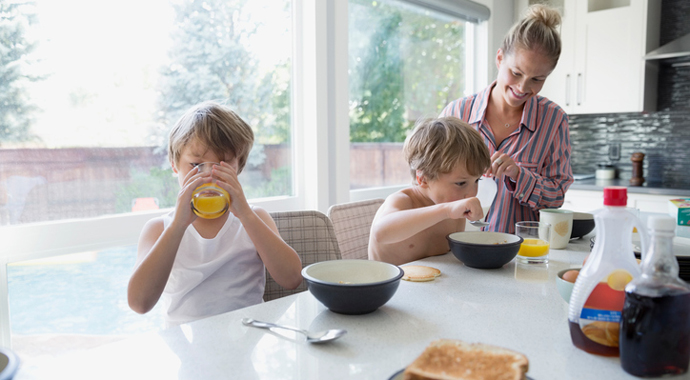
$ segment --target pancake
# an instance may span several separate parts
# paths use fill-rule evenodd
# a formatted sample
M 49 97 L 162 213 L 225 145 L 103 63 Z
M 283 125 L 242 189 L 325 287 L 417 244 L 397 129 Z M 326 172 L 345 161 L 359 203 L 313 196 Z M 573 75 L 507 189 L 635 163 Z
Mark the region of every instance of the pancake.
M 440 270 L 432 267 L 416 265 L 408 265 L 404 266 L 401 266 L 404 272 L 403 280 L 414 282 L 425 282 L 434 280 L 437 277 L 441 275 Z

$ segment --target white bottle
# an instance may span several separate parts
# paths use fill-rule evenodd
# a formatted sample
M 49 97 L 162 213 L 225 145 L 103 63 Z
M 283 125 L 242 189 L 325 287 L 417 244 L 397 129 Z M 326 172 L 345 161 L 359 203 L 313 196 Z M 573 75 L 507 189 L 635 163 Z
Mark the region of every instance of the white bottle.
M 568 318 L 572 341 L 575 346 L 587 352 L 605 356 L 619 356 L 619 331 L 621 314 L 625 298 L 625 286 L 632 280 L 641 274 L 639 266 L 635 258 L 632 245 L 632 235 L 634 226 L 639 230 L 644 253 L 647 249 L 647 237 L 641 221 L 626 209 L 627 201 L 627 189 L 623 187 L 605 187 L 604 192 L 604 208 L 594 212 L 596 237 L 595 244 L 587 261 L 581 270 L 575 283 L 570 300 Z

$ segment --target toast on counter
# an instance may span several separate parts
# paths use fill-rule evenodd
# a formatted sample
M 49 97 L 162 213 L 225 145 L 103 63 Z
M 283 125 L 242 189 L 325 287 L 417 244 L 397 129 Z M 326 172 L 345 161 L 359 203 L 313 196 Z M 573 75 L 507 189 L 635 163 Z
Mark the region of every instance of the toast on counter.
M 520 353 L 500 347 L 479 343 L 468 343 L 458 340 L 441 339 L 431 343 L 419 357 L 404 370 L 403 380 L 525 380 L 528 369 L 528 360 L 526 356 Z

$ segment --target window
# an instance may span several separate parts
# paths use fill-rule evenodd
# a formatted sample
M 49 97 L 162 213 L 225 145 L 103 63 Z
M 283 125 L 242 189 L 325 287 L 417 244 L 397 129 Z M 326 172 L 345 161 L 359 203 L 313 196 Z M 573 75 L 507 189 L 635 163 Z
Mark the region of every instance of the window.
M 167 133 L 184 110 L 201 101 L 215 100 L 231 107 L 255 129 L 255 144 L 241 178 L 247 198 L 288 197 L 294 195 L 292 180 L 292 2 L 288 0 L 164 0 L 104 2 L 81 0 L 0 0 L 0 174 L 0 294 L 0 345 L 8 345 L 9 315 L 13 323 L 11 329 L 24 360 L 37 352 L 30 351 L 44 335 L 87 334 L 106 342 L 110 336 L 140 332 L 159 325 L 157 315 L 138 316 L 128 309 L 125 290 L 134 262 L 136 237 L 146 219 L 175 204 L 179 186 L 167 160 Z M 110 324 L 102 318 L 126 322 Z M 59 345 L 45 350 L 63 351 Z
M 4 43 L 11 53 L 3 56 L 0 69 L 10 75 L 2 75 L 3 101 L 7 104 L 0 117 L 0 223 L 4 225 L 87 217 L 174 206 L 179 187 L 170 169 L 166 154 L 167 133 L 184 110 L 201 101 L 216 100 L 231 107 L 255 129 L 256 142 L 241 178 L 248 198 L 292 195 L 291 172 L 291 13 L 289 0 L 273 1 L 208 0 L 201 2 L 157 0 L 153 1 L 97 2 L 81 0 L 51 1 L 47 0 L 19 1 L 2 1 L 2 34 L 10 36 Z
M 471 86 L 472 66 L 468 62 L 473 42 L 469 37 L 473 24 L 450 15 L 411 4 L 425 1 L 380 0 L 349 0 L 349 69 L 350 163 L 350 189 L 410 184 L 411 179 L 409 169 L 402 155 L 402 145 L 407 133 L 420 118 L 436 117 L 449 102 L 475 91 Z

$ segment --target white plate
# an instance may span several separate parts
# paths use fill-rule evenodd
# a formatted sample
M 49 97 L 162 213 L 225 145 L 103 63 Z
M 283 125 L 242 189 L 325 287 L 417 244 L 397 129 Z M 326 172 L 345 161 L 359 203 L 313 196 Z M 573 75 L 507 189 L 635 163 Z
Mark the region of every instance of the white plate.
M 403 368 L 391 376 L 388 380 L 402 380 L 403 378 L 404 371 L 405 369 Z M 526 376 L 526 379 L 529 380 L 534 380 L 528 376 Z

